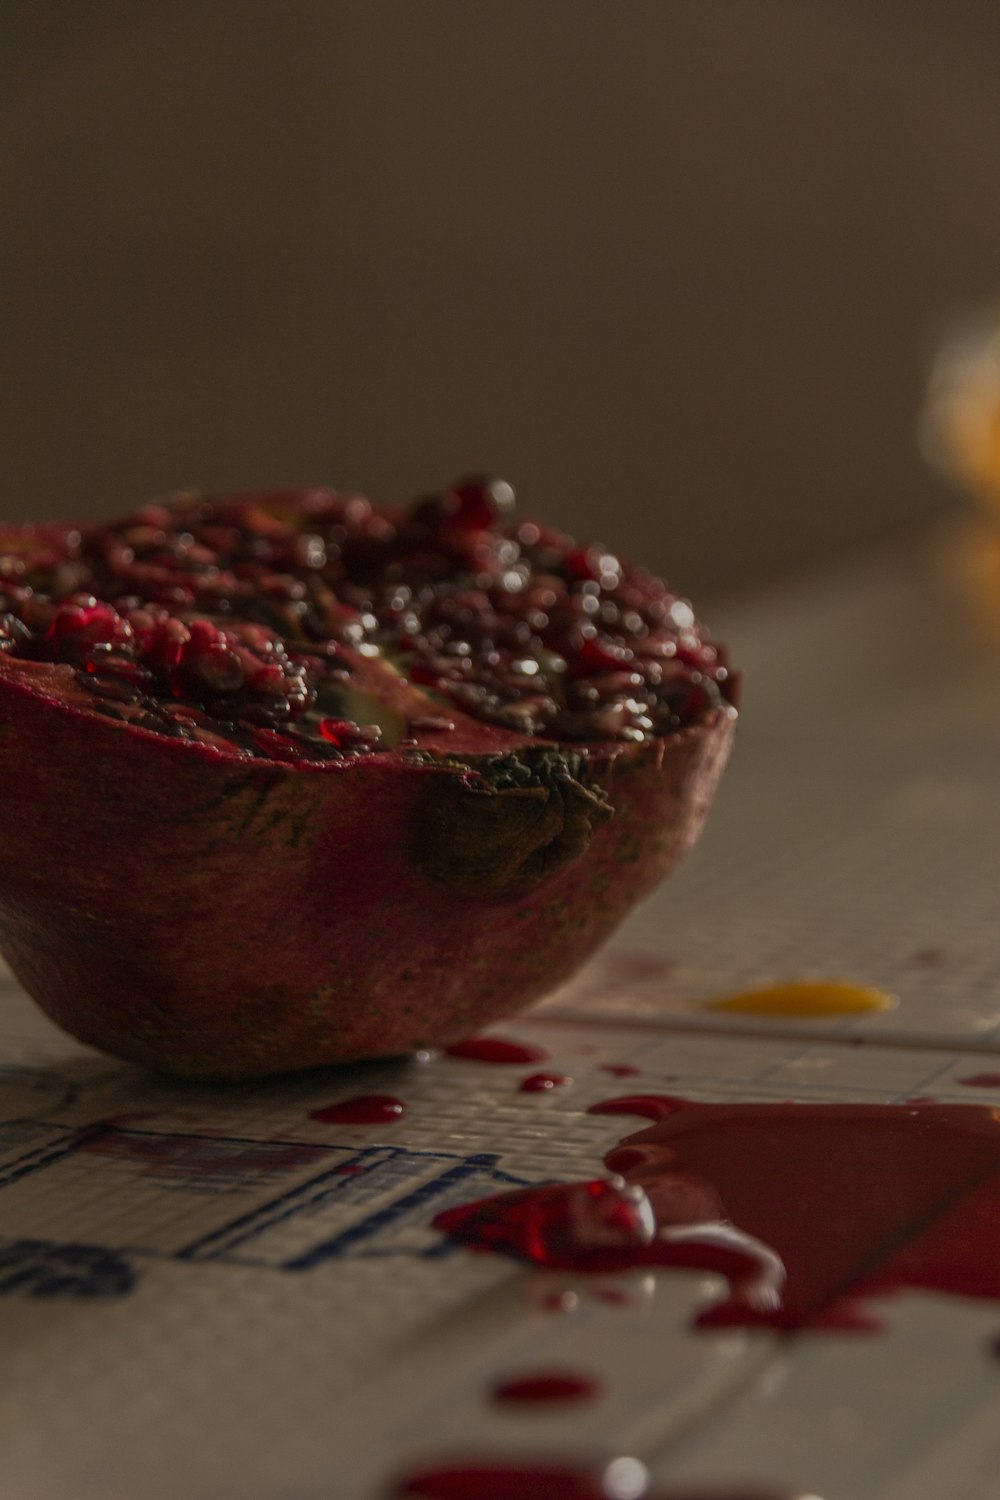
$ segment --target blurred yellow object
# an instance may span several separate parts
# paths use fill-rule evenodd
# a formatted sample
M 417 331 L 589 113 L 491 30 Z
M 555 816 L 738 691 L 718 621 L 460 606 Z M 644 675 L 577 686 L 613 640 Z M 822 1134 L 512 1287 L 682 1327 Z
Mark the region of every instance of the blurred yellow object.
M 922 425 L 923 450 L 930 461 L 960 483 L 965 490 L 1000 520 L 1000 305 L 968 325 L 944 344 L 932 371 Z
M 818 1017 L 869 1011 L 884 1011 L 894 1008 L 898 1002 L 895 997 L 876 989 L 835 981 L 796 981 L 755 989 L 707 1001 L 707 1009 L 763 1015 Z
M 964 604 L 974 640 L 994 651 L 1000 643 L 1000 303 L 966 320 L 941 347 L 930 377 L 921 425 L 922 448 L 928 461 L 952 479 L 976 505 L 976 513 L 956 518 L 938 536 L 939 555 L 946 573 Z

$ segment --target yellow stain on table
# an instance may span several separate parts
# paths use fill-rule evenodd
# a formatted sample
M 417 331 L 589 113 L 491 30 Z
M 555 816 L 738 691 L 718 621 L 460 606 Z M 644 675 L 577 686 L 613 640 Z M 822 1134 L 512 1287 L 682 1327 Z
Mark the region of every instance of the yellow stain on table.
M 704 1004 L 707 1009 L 763 1015 L 817 1017 L 892 1010 L 898 1003 L 896 997 L 878 989 L 831 981 L 798 981 L 758 988 L 711 1000 Z

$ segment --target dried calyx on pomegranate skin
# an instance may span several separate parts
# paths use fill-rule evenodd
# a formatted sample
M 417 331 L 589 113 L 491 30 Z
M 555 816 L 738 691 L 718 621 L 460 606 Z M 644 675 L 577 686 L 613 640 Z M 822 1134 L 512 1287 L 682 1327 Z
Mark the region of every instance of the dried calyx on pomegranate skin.
M 733 739 L 735 676 L 684 600 L 647 571 L 516 514 L 509 484 L 473 476 L 403 508 L 376 507 L 363 497 L 318 487 L 210 497 L 184 492 L 110 524 L 0 528 L 0 804 L 0 841 L 32 854 L 0 882 L 0 947 L 20 980 L 52 1017 L 78 1037 L 119 1055 L 190 1076 L 242 1077 L 443 1045 L 517 1010 L 569 977 L 643 896 L 679 862 L 698 834 Z
M 0 554 L 0 650 L 12 661 L 62 663 L 74 668 L 75 703 L 137 728 L 259 759 L 334 761 L 447 738 L 447 752 L 460 755 L 475 723 L 554 743 L 641 743 L 678 730 L 732 701 L 733 685 L 724 655 L 696 624 L 689 604 L 644 570 L 623 564 L 602 546 L 581 547 L 536 521 L 515 521 L 511 486 L 496 480 L 469 479 L 400 511 L 373 508 L 364 498 L 318 489 L 215 499 L 188 494 L 142 509 L 114 524 L 20 538 Z

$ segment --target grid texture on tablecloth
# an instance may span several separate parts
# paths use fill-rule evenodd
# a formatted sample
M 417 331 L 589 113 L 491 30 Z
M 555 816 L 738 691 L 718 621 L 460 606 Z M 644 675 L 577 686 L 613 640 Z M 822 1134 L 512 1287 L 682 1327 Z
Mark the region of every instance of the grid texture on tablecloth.
M 549 1008 L 639 1016 L 670 1016 L 701 1027 L 775 1029 L 775 1019 L 711 1012 L 704 1002 L 761 984 L 808 978 L 839 979 L 888 991 L 899 1001 L 893 1010 L 806 1021 L 807 1034 L 864 1035 L 949 1045 L 967 1041 L 993 1049 L 1000 1043 L 1000 948 L 996 897 L 1000 882 L 1000 805 L 996 740 L 985 737 L 977 743 L 952 746 L 947 776 L 920 766 L 941 752 L 936 744 L 919 746 L 901 761 L 898 749 L 873 750 L 862 776 L 823 745 L 799 756 L 769 758 L 768 746 L 752 739 L 739 747 L 701 844 L 684 868 L 640 909 L 606 950 L 576 981 L 546 1003 Z M 795 1029 L 793 1017 L 779 1023 L 786 1033 Z
M 546 1095 L 519 1092 L 529 1066 L 506 1068 L 455 1059 L 339 1070 L 286 1083 L 223 1091 L 149 1082 L 129 1069 L 102 1069 L 68 1096 L 42 1088 L 36 1098 L 54 1107 L 9 1125 L 0 1171 L 0 1326 L 5 1346 L 0 1399 L 10 1500 L 166 1500 L 166 1496 L 375 1500 L 404 1459 L 478 1444 L 492 1452 L 610 1451 L 625 1442 L 655 1461 L 728 1404 L 777 1357 L 770 1336 L 706 1338 L 689 1330 L 693 1307 L 719 1290 L 712 1279 L 681 1273 L 614 1284 L 626 1307 L 601 1303 L 601 1287 L 458 1252 L 445 1255 L 427 1221 L 436 1209 L 512 1182 L 590 1176 L 629 1123 L 586 1114 L 588 1104 L 624 1090 L 651 1089 L 696 1097 L 903 1100 L 917 1095 L 967 1099 L 981 1056 L 926 1048 L 645 1029 L 539 1015 L 521 1028 L 574 1083 Z M 599 1369 L 608 1389 L 599 1410 L 527 1422 L 492 1408 L 485 1397 L 498 1372 L 552 1362 Z M 312 1110 L 373 1087 L 405 1097 L 408 1116 L 388 1127 L 334 1127 L 310 1118 Z M 547 1313 L 544 1299 L 569 1287 L 579 1304 L 570 1318 Z M 29 1070 L 5 1075 L 11 1099 L 32 1099 Z M 609 1063 L 639 1070 L 625 1082 L 604 1070 Z M 1000 1089 L 977 1089 L 975 1098 L 1000 1102 Z
M 0 977 L 0 1426 L 5 1500 L 378 1500 L 406 1463 L 465 1452 L 590 1455 L 631 1448 L 666 1482 L 795 1482 L 838 1500 L 994 1500 L 996 1367 L 985 1354 L 997 1319 L 991 1307 L 906 1295 L 890 1306 L 883 1341 L 777 1343 L 770 1334 L 691 1332 L 692 1311 L 719 1293 L 716 1280 L 681 1272 L 585 1282 L 443 1248 L 429 1221 L 440 1207 L 520 1183 L 591 1176 L 631 1122 L 587 1115 L 587 1105 L 617 1093 L 654 1090 L 695 1098 L 900 1101 L 923 1096 L 1000 1104 L 1000 1087 L 962 1081 L 1000 1071 L 1000 951 L 994 935 L 1000 800 L 994 793 L 1000 708 L 989 690 L 998 664 L 957 647 L 916 557 L 735 614 L 730 631 L 750 688 L 736 755 L 700 849 L 570 988 L 507 1029 L 545 1046 L 572 1084 L 544 1095 L 518 1091 L 527 1067 L 506 1068 L 449 1058 L 354 1068 L 222 1090 L 159 1081 L 63 1038 Z M 896 1011 L 814 1021 L 715 1014 L 703 1001 L 760 982 L 810 974 L 876 984 L 900 997 Z M 502 1373 L 559 1362 L 600 1371 L 606 1389 L 598 1404 L 529 1419 L 490 1404 L 489 1386 Z M 379 1128 L 333 1126 L 311 1116 L 338 1098 L 377 1091 L 405 1098 L 406 1118 Z M 609 1064 L 636 1068 L 627 1080 L 606 1071 Z

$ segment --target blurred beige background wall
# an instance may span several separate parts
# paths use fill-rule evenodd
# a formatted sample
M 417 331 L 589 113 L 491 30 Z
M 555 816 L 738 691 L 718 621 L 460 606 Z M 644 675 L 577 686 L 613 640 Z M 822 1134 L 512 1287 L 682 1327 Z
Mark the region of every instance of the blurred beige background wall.
M 949 311 L 1000 290 L 1000 6 L 958 0 L 430 0 L 174 0 L 161 4 L 8 0 L 0 10 L 2 479 L 1 516 L 107 514 L 172 485 L 236 486 L 323 478 L 398 500 L 473 467 L 499 471 L 519 486 L 523 505 L 650 562 L 688 591 L 719 591 L 801 565 L 904 524 L 945 501 L 915 454 L 914 429 L 929 348 Z

